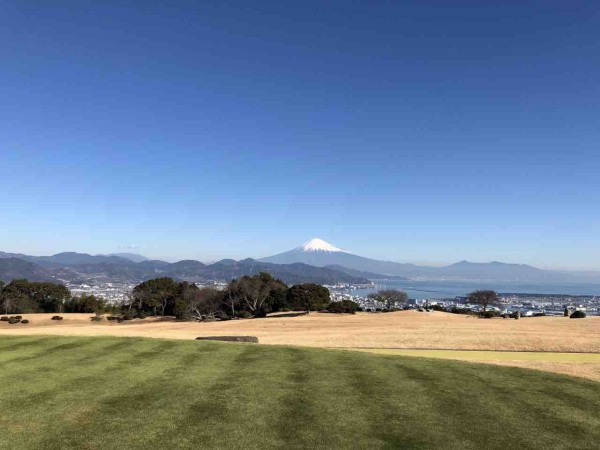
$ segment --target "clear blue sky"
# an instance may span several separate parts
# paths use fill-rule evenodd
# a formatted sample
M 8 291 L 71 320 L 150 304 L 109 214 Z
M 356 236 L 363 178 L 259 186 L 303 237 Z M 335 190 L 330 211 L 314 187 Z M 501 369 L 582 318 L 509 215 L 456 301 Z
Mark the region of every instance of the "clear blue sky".
M 593 1 L 487 2 L 483 1 L 393 2 L 250 2 L 94 2 L 80 1 L 5 1 L 0 4 L 0 250 L 42 255 L 68 250 L 99 253 L 131 250 L 156 258 L 213 260 L 223 257 L 261 257 L 289 249 L 315 236 L 362 255 L 398 261 L 445 263 L 459 260 L 523 262 L 545 267 L 600 268 L 600 3 Z

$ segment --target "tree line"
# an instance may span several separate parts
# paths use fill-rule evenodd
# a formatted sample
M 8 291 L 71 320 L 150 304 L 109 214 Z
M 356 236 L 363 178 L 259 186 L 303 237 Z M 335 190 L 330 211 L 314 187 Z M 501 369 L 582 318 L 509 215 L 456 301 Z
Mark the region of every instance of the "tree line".
M 2 314 L 45 313 L 90 313 L 103 312 L 131 317 L 174 316 L 179 319 L 242 318 L 263 317 L 272 312 L 287 311 L 311 311 L 329 309 L 333 312 L 355 312 L 359 306 L 353 302 L 331 302 L 329 290 L 322 286 L 311 283 L 298 284 L 290 287 L 267 273 L 260 273 L 253 276 L 245 276 L 233 280 L 222 290 L 210 288 L 200 288 L 194 284 L 166 277 L 153 279 L 140 283 L 129 293 L 124 301 L 117 305 L 111 305 L 101 297 L 89 295 L 72 296 L 68 288 L 64 285 L 45 282 L 31 282 L 27 280 L 14 280 L 8 284 L 0 283 L 0 305 Z
M 77 312 L 81 313 L 110 312 L 115 308 L 106 302 L 103 298 L 92 295 L 83 294 L 79 296 L 73 296 L 66 286 L 48 282 L 31 282 L 25 279 L 18 279 L 5 284 L 0 280 L 0 311 L 4 314 L 49 313 Z
M 326 287 L 311 283 L 299 284 L 289 287 L 280 280 L 267 273 L 260 273 L 253 276 L 245 276 L 232 280 L 222 291 L 211 288 L 200 288 L 188 282 L 179 282 L 167 277 L 148 280 L 136 286 L 122 306 L 124 313 L 136 317 L 152 315 L 174 316 L 180 319 L 233 318 L 263 317 L 272 312 L 298 310 L 311 311 L 325 309 L 331 305 L 330 293 Z

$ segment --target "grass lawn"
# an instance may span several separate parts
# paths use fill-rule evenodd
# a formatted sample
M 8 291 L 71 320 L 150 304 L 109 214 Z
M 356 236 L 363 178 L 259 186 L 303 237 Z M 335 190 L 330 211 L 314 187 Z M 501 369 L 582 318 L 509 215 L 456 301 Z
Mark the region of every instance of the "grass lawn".
M 157 340 L 138 338 L 0 336 L 0 447 L 17 449 L 114 448 L 166 449 L 177 448 L 265 449 L 272 448 L 370 448 L 511 449 L 558 448 L 597 449 L 600 441 L 600 383 L 542 372 L 445 360 L 367 354 L 357 352 L 188 341 Z

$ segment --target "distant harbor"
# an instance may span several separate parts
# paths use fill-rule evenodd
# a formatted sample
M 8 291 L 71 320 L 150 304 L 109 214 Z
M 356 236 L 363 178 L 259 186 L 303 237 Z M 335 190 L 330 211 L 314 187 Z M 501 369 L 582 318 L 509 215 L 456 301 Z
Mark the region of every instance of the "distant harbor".
M 397 280 L 374 280 L 371 285 L 351 285 L 329 286 L 332 296 L 336 299 L 346 299 L 355 301 L 365 308 L 374 309 L 383 307 L 367 298 L 369 294 L 385 289 L 397 289 L 407 293 L 411 305 L 421 305 L 425 303 L 436 304 L 449 308 L 466 303 L 466 297 L 470 292 L 480 289 L 493 289 L 499 293 L 503 307 L 498 310 L 521 311 L 525 316 L 543 313 L 547 315 L 562 315 L 565 307 L 584 310 L 591 315 L 600 315 L 600 285 L 568 284 L 545 284 L 451 281 Z

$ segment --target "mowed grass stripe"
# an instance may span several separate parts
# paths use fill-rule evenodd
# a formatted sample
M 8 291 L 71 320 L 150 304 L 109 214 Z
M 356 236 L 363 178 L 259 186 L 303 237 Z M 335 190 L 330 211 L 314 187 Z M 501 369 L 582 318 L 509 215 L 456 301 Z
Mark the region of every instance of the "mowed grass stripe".
M 529 370 L 429 359 L 373 355 L 357 352 L 134 338 L 27 337 L 0 337 L 0 448 L 223 448 L 256 449 L 281 448 L 579 448 L 596 448 L 600 435 L 600 383 Z

